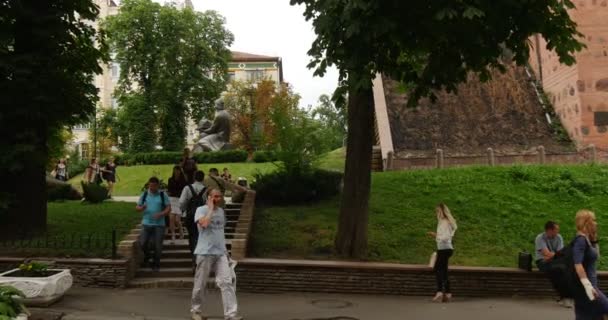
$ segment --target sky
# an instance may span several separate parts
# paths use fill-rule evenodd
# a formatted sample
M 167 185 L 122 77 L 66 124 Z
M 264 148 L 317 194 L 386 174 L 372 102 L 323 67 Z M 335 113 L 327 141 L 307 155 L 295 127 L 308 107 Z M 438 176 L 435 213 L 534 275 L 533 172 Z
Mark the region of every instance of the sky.
M 284 80 L 293 86 L 295 92 L 301 95 L 300 107 L 305 107 L 309 105 L 316 106 L 319 96 L 323 94 L 332 94 L 336 87 L 338 76 L 337 70 L 333 67 L 322 78 L 313 76 L 313 71 L 306 67 L 310 60 L 307 54 L 315 37 L 311 22 L 306 22 L 303 16 L 304 6 L 289 6 L 289 0 L 191 0 L 196 11 L 215 10 L 226 18 L 226 27 L 234 34 L 235 40 L 230 49 L 249 53 L 281 57 L 283 61 Z M 165 1 L 155 0 L 159 2 Z

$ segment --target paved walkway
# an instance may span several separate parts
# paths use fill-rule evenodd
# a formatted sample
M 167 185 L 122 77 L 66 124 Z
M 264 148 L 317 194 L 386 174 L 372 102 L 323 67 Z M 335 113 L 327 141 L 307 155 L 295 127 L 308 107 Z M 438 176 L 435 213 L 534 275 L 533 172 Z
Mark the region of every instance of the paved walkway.
M 532 320 L 543 319 L 560 320 L 573 319 L 573 310 L 564 308 L 549 300 L 500 299 L 484 299 L 460 298 L 449 304 L 435 304 L 427 297 L 374 296 L 358 295 L 302 294 L 254 294 L 238 293 L 241 314 L 248 320 L 359 320 L 446 319 L 457 320 L 482 319 L 505 320 Z M 53 311 L 65 312 L 64 320 L 90 320 L 94 319 L 123 320 L 135 319 L 146 320 L 168 320 L 189 319 L 189 309 L 190 291 L 183 289 L 130 289 L 122 290 L 81 288 L 75 287 L 70 290 L 64 299 L 51 307 Z M 218 291 L 211 291 L 209 301 L 211 319 L 221 319 L 221 302 Z

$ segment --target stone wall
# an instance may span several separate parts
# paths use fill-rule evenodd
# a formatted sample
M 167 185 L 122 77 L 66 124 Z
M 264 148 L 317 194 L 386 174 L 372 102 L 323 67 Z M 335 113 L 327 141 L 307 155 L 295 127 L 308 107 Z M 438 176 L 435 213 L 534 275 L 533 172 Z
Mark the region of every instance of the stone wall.
M 267 293 L 294 292 L 318 292 L 352 294 L 386 294 L 419 296 L 432 295 L 435 291 L 435 276 L 429 267 L 418 265 L 404 265 L 384 263 L 371 263 L 328 261 L 304 261 L 261 259 L 245 259 L 237 266 L 238 290 L 244 292 Z M 500 297 L 520 296 L 549 297 L 556 296 L 549 282 L 541 272 L 528 272 L 512 268 L 450 267 L 450 277 L 453 294 L 459 296 Z M 604 291 L 608 288 L 608 273 L 600 271 L 599 275 Z
M 388 164 L 385 170 L 427 169 L 432 168 L 455 167 L 475 165 L 491 165 L 536 164 L 579 164 L 595 162 L 606 162 L 606 155 L 597 153 L 591 149 L 585 149 L 578 152 L 540 155 L 540 153 L 495 155 L 489 154 L 483 155 L 459 156 L 442 156 L 439 151 L 434 157 L 393 157 L 391 161 L 387 161 Z M 388 156 L 392 156 L 391 152 Z
M 35 260 L 51 264 L 50 268 L 57 269 L 70 269 L 74 279 L 74 283 L 81 286 L 92 287 L 125 288 L 127 282 L 127 272 L 128 260 L 121 259 L 117 260 L 97 259 L 51 259 L 47 258 L 31 259 L 28 260 Z M 0 271 L 4 272 L 17 267 L 24 261 L 24 258 L 8 258 L 0 257 Z

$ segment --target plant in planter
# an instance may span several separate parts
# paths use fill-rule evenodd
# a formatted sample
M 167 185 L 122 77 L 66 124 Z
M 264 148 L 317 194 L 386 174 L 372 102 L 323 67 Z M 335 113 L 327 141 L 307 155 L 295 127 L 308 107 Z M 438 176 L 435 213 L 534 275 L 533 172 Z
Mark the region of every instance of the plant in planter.
M 85 200 L 91 203 L 100 203 L 107 199 L 108 199 L 108 188 L 103 185 L 98 184 L 94 183 L 86 183 L 83 181 L 81 182 L 83 193 Z
M 21 320 L 27 319 L 29 312 L 24 305 L 18 298 L 25 298 L 25 294 L 19 290 L 11 286 L 0 286 L 0 320 L 10 320 L 14 319 Z
M 73 279 L 69 269 L 49 269 L 47 265 L 42 263 L 33 262 L 31 263 L 23 263 L 20 267 L 0 274 L 0 285 L 9 285 L 14 287 L 24 293 L 23 302 L 27 305 L 48 306 L 61 298 L 72 285 Z

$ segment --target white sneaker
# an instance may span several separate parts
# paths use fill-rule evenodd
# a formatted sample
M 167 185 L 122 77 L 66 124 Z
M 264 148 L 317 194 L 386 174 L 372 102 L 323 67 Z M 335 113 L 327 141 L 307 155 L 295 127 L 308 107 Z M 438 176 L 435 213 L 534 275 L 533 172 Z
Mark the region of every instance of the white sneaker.
M 207 318 L 202 316 L 201 314 L 197 313 L 192 313 L 191 315 L 191 319 L 194 320 L 207 320 Z
M 572 299 L 569 299 L 565 298 L 561 300 L 560 301 L 560 305 L 561 305 L 566 308 L 573 308 L 573 306 L 574 304 Z

